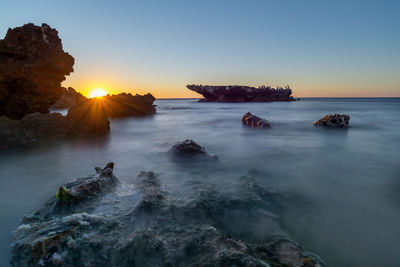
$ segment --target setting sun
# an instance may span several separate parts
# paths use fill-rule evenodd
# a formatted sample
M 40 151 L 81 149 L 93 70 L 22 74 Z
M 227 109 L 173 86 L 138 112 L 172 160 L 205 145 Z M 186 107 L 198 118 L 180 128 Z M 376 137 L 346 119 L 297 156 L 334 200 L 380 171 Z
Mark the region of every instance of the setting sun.
M 101 97 L 107 95 L 107 93 L 104 89 L 100 88 L 96 88 L 92 90 L 89 95 L 90 98 Z

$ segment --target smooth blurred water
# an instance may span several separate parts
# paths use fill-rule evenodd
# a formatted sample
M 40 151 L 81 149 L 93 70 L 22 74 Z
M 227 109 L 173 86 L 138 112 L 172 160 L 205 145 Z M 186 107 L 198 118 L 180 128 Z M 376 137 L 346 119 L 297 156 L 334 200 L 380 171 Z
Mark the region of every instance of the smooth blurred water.
M 294 239 L 308 250 L 318 254 L 331 266 L 399 266 L 400 212 L 400 99 L 304 99 L 294 102 L 252 103 L 201 103 L 192 100 L 157 100 L 157 115 L 145 118 L 131 118 L 111 121 L 111 133 L 109 137 L 99 140 L 52 143 L 21 151 L 3 152 L 0 156 L 0 266 L 8 266 L 12 231 L 19 225 L 19 218 L 24 214 L 38 209 L 50 196 L 54 195 L 59 185 L 73 178 L 85 176 L 93 172 L 93 166 L 102 166 L 109 161 L 115 161 L 115 175 L 128 184 L 141 170 L 151 170 L 176 178 L 175 183 L 189 174 L 170 161 L 165 153 L 177 141 L 192 139 L 219 157 L 219 172 L 209 174 L 216 183 L 229 183 L 250 172 L 262 177 L 263 184 L 285 194 L 300 196 L 307 204 L 285 213 L 285 222 Z M 351 127 L 346 130 L 314 128 L 311 123 L 329 113 L 345 113 L 351 116 Z M 249 111 L 268 120 L 273 124 L 271 129 L 250 129 L 242 127 L 241 116 Z M 166 177 L 164 183 L 171 182 Z

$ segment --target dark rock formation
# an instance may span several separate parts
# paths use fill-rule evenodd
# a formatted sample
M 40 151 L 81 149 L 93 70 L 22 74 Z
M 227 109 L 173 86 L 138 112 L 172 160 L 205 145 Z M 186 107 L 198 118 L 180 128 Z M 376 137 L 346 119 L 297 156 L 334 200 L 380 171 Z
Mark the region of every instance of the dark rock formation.
M 313 125 L 318 127 L 321 126 L 328 128 L 347 128 L 349 125 L 350 116 L 345 114 L 329 114 L 324 117 L 314 122 Z
M 192 140 L 185 140 L 185 141 L 177 143 L 170 149 L 168 153 L 174 157 L 179 158 L 192 158 L 197 157 L 207 159 L 217 159 L 217 156 L 213 155 L 209 155 L 205 149 Z
M 108 117 L 115 117 L 138 116 L 153 114 L 155 110 L 153 103 L 154 97 L 149 94 L 144 96 L 133 96 L 129 94 L 122 93 L 122 94 L 89 99 L 79 104 L 70 107 L 66 116 L 56 113 L 47 113 L 49 114 L 36 113 L 28 114 L 20 120 L 13 120 L 4 116 L 0 117 L 0 149 L 26 146 L 37 142 L 41 140 L 66 138 L 71 137 L 90 137 L 103 136 L 109 133 L 110 127 L 110 122 Z
M 90 137 L 91 136 L 101 136 L 109 133 L 110 127 L 110 122 L 106 113 L 102 105 L 104 105 L 100 99 L 92 99 L 75 106 L 74 106 L 69 109 L 66 117 L 69 122 L 70 126 L 70 130 L 68 132 L 68 136 L 73 136 L 77 137 L 84 136 Z
M 84 102 L 88 100 L 88 98 L 84 97 L 81 93 L 77 92 L 74 88 L 70 87 L 66 88 L 62 87 L 63 92 L 59 99 L 50 107 L 53 109 L 67 109 L 74 106 Z
M 13 236 L 11 265 L 16 266 L 246 266 L 270 266 L 311 267 L 324 266 L 323 262 L 317 257 L 304 251 L 297 243 L 282 235 L 265 235 L 260 229 L 282 232 L 279 213 L 281 208 L 280 195 L 266 190 L 250 177 L 243 177 L 231 191 L 223 191 L 214 185 L 198 181 L 178 183 L 183 192 L 177 196 L 166 192 L 157 174 L 150 172 L 142 172 L 137 178 L 133 191 L 129 194 L 117 194 L 122 187 L 115 187 L 117 179 L 112 174 L 112 168 L 106 167 L 96 175 L 78 179 L 63 186 L 68 190 L 80 193 L 95 181 L 96 187 L 89 186 L 90 201 L 79 199 L 76 205 L 68 205 L 68 208 L 54 196 L 40 211 L 25 216 Z M 60 204 L 62 209 L 51 208 Z
M 292 92 L 290 88 L 288 87 L 284 89 L 279 87 L 275 89 L 268 86 L 261 86 L 257 88 L 253 87 L 245 86 L 232 85 L 226 86 L 192 85 L 187 85 L 187 88 L 200 94 L 204 96 L 205 99 L 201 99 L 200 103 L 201 102 L 205 102 L 205 100 L 211 102 L 259 102 L 282 101 L 294 101 L 295 99 L 291 96 Z
M 249 112 L 245 113 L 242 118 L 242 122 L 245 126 L 261 128 L 266 128 L 271 126 L 269 122 L 266 120 L 256 116 Z
M 98 110 L 95 102 L 86 102 L 73 107 L 69 110 L 67 116 L 64 116 L 59 113 L 32 113 L 27 115 L 20 120 L 13 120 L 4 116 L 0 117 L 0 149 L 17 148 L 31 145 L 42 140 L 56 139 L 72 137 L 91 137 L 102 136 L 108 134 L 110 127 L 110 122 L 102 111 Z
M 141 95 L 133 95 L 129 93 L 121 93 L 117 95 L 110 95 L 104 96 L 99 99 L 102 103 L 102 107 L 104 111 L 109 118 L 117 118 L 133 116 L 143 116 L 148 115 L 155 114 L 156 110 L 155 105 L 153 105 L 155 98 L 151 94 Z
M 35 112 L 48 113 L 49 107 L 55 103 L 62 93 L 61 82 L 65 80 L 65 76 L 70 74 L 73 70 L 74 58 L 63 50 L 61 40 L 58 36 L 58 32 L 45 23 L 38 27 L 31 23 L 23 26 L 8 30 L 4 39 L 0 40 L 0 116 L 4 115 L 13 119 L 21 119 L 24 115 Z

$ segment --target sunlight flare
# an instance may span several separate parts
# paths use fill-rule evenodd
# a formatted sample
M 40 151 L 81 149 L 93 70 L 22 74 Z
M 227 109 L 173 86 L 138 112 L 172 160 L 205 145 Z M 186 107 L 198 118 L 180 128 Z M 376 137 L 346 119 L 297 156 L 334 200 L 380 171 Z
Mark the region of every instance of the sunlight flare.
M 108 94 L 105 89 L 99 88 L 94 88 L 91 92 L 90 91 L 89 98 L 101 97 L 106 95 Z

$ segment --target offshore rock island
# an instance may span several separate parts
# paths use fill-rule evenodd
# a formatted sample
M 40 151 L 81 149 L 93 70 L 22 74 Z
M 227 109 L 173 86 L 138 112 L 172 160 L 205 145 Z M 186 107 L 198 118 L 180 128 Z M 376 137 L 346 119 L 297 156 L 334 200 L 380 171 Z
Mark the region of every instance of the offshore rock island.
M 267 86 L 261 85 L 263 86 L 255 87 L 234 85 L 222 86 L 198 85 L 187 85 L 187 88 L 200 94 L 205 97 L 199 101 L 202 102 L 260 102 L 283 101 L 296 101 L 291 95 L 292 91 L 287 85 L 285 89 L 281 87 L 274 88 Z

